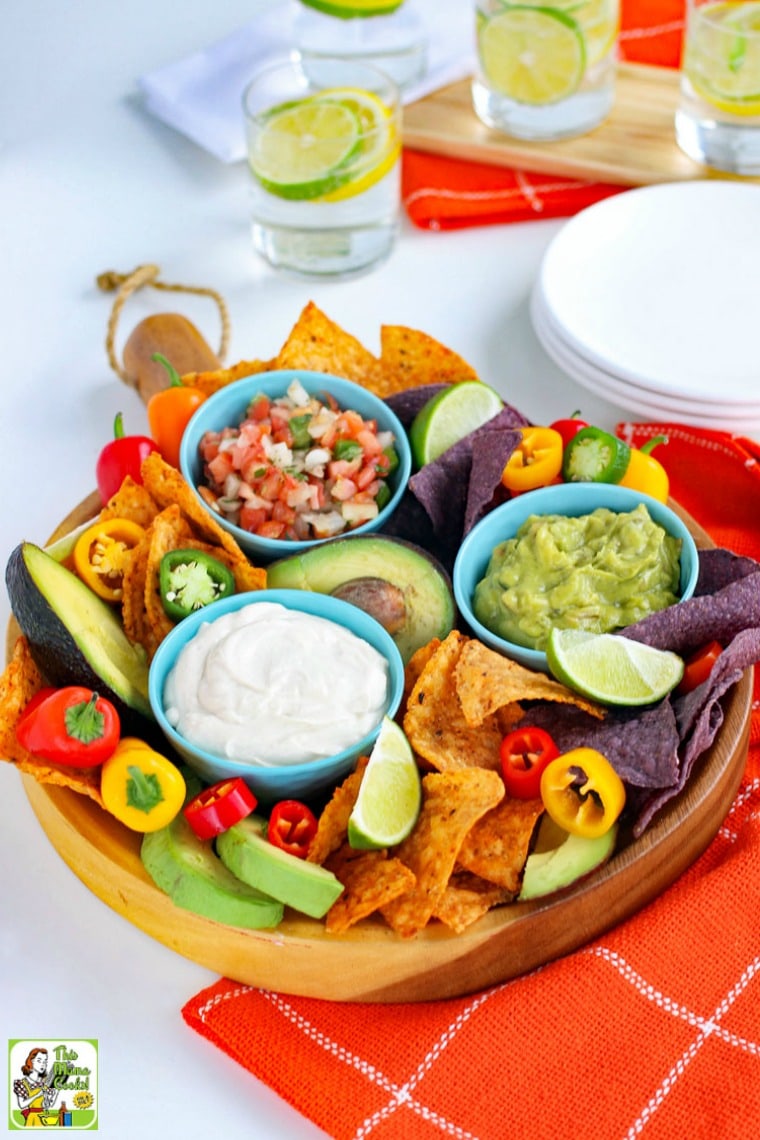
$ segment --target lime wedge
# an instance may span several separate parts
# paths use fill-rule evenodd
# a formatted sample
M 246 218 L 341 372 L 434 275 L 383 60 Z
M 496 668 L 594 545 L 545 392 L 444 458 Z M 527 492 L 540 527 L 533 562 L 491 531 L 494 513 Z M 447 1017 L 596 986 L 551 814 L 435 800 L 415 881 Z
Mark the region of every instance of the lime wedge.
M 398 9 L 404 0 L 299 0 L 306 6 L 328 15 L 345 18 L 377 16 L 390 14 Z
M 586 49 L 583 35 L 576 21 L 564 11 L 554 8 L 517 5 L 504 9 L 487 19 L 480 29 L 478 41 L 480 61 L 488 84 L 495 91 L 517 102 L 532 105 L 554 104 L 574 93 L 582 81 L 586 66 Z
M 760 2 L 722 2 L 700 6 L 692 15 L 685 45 L 683 71 L 698 94 L 715 107 L 732 114 L 749 116 L 760 114 Z
M 375 849 L 395 846 L 410 834 L 418 818 L 421 802 L 421 779 L 411 746 L 401 728 L 389 718 L 385 716 L 363 776 L 358 796 L 348 823 L 348 839 L 351 846 L 358 849 Z
M 550 633 L 546 649 L 547 662 L 552 673 L 557 679 L 581 694 L 602 704 L 620 706 L 638 706 L 651 704 L 664 698 L 682 679 L 684 668 L 683 660 L 674 653 L 653 648 L 624 637 L 611 634 L 595 634 L 580 630 L 553 628 Z
M 297 200 L 319 198 L 336 189 L 351 176 L 350 160 L 360 146 L 361 124 L 357 115 L 344 103 L 310 97 L 280 105 L 269 112 L 253 142 L 250 157 L 251 171 L 265 189 L 280 197 Z
M 325 201 L 341 201 L 362 193 L 378 182 L 389 172 L 400 156 L 401 144 L 390 108 L 372 92 L 345 87 L 325 90 L 314 98 L 319 101 L 337 102 L 351 111 L 358 119 L 360 126 L 359 146 L 351 157 L 347 180 L 337 189 L 323 196 Z
M 412 423 L 409 434 L 415 463 L 418 468 L 434 460 L 470 432 L 483 425 L 503 408 L 503 400 L 496 391 L 480 381 L 463 381 L 443 390 L 429 400 L 419 411 Z

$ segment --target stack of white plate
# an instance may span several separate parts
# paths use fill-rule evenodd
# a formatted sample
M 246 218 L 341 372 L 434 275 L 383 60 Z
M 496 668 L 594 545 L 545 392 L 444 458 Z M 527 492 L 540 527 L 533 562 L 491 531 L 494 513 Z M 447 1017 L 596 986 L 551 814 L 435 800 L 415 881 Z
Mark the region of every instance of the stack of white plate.
M 563 227 L 546 251 L 532 297 L 531 310 L 535 332 L 551 359 L 573 379 L 611 402 L 649 419 L 666 420 L 745 435 L 760 435 L 760 185 L 718 180 L 662 184 L 625 192 L 582 211 Z

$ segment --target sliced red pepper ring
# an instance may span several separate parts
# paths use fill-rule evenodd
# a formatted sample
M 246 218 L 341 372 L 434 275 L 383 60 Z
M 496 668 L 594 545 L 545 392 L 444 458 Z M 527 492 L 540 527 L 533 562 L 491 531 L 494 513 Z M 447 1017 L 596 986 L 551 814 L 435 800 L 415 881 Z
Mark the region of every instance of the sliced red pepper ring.
M 73 550 L 73 564 L 77 576 L 100 597 L 111 603 L 117 603 L 122 599 L 123 579 L 131 551 L 138 544 L 145 534 L 144 528 L 129 519 L 111 518 L 94 524 L 79 536 Z
M 197 794 L 183 807 L 183 813 L 196 836 L 202 840 L 211 839 L 225 831 L 253 812 L 257 805 L 257 799 L 242 778 L 238 777 L 220 781 Z
M 551 484 L 557 477 L 562 469 L 563 449 L 562 435 L 551 427 L 529 426 L 520 429 L 521 439 L 507 461 L 503 471 L 501 480 L 504 487 L 513 492 L 523 492 Z
M 541 793 L 541 774 L 550 761 L 559 755 L 559 750 L 549 733 L 539 727 L 528 726 L 509 732 L 504 738 L 500 747 L 500 755 L 502 775 L 508 793 L 515 798 L 524 799 L 540 798 Z
M 691 691 L 707 680 L 715 663 L 722 652 L 722 646 L 716 639 L 701 647 L 684 660 L 684 674 L 676 690 L 677 694 L 684 694 Z
M 306 858 L 310 844 L 317 830 L 317 820 L 307 805 L 295 800 L 284 800 L 276 804 L 271 812 L 268 824 L 268 840 L 275 846 L 299 858 Z
M 588 838 L 596 838 L 606 834 L 617 820 L 625 804 L 626 794 L 623 782 L 607 759 L 594 748 L 580 747 L 560 755 L 548 764 L 541 777 L 541 797 L 547 812 L 557 825 L 569 833 Z

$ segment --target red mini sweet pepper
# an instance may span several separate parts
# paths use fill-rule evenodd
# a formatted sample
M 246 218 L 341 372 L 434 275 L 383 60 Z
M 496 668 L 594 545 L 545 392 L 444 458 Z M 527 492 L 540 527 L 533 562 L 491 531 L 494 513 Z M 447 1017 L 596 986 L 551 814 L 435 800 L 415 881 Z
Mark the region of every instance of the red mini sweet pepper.
M 112 703 L 86 687 L 78 686 L 58 688 L 44 688 L 27 704 L 17 724 L 16 735 L 19 742 L 27 751 L 49 762 L 80 768 L 89 768 L 99 766 L 114 753 L 120 738 L 120 719 Z
M 295 800 L 284 800 L 276 804 L 271 811 L 268 826 L 268 840 L 275 846 L 299 858 L 305 858 L 308 853 L 309 846 L 317 830 L 317 820 L 307 805 Z
M 117 413 L 114 422 L 114 438 L 102 449 L 96 465 L 96 475 L 98 488 L 102 501 L 105 505 L 118 491 L 126 477 L 130 476 L 136 483 L 142 483 L 141 466 L 144 459 L 151 453 L 158 450 L 155 441 L 147 436 L 139 435 L 125 436 L 122 413 Z

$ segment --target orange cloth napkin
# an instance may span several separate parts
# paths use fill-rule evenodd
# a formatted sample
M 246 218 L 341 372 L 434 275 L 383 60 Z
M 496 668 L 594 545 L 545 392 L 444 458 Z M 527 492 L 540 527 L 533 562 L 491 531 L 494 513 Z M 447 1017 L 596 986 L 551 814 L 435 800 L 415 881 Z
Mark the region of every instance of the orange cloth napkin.
M 760 1129 L 760 709 L 756 685 L 749 757 L 742 783 L 729 813 L 706 852 L 661 897 L 597 941 L 522 978 L 461 999 L 419 1004 L 369 1005 L 290 997 L 243 986 L 224 978 L 195 996 L 182 1010 L 187 1023 L 218 1046 L 336 1140 L 365 1137 L 375 1140 L 625 1140 L 750 1140 Z M 657 452 L 670 473 L 673 494 L 720 545 L 760 560 L 760 448 L 748 441 L 673 425 L 625 424 L 617 431 L 637 445 L 653 434 L 668 434 L 670 443 Z
M 416 226 L 435 230 L 460 228 L 468 226 L 569 216 L 600 200 L 627 188 L 600 182 L 579 180 L 461 160 L 405 149 L 402 166 L 402 198 L 409 218 Z M 622 0 L 620 58 L 626 61 L 672 67 L 679 66 L 683 25 L 684 0 Z

